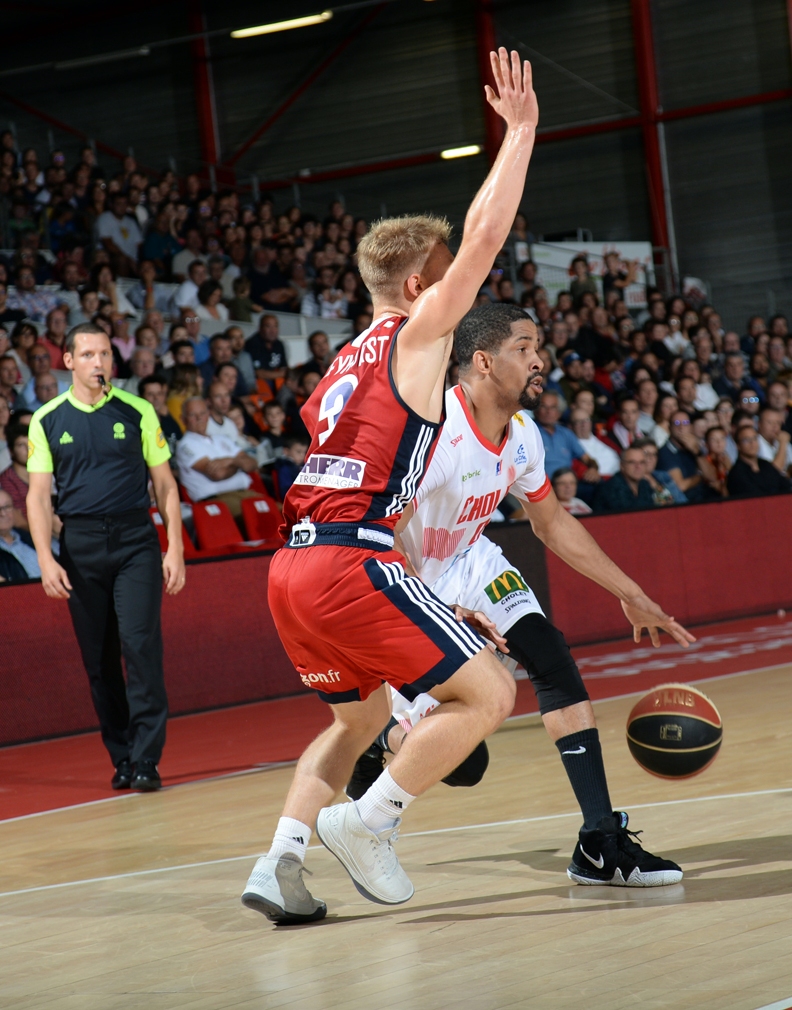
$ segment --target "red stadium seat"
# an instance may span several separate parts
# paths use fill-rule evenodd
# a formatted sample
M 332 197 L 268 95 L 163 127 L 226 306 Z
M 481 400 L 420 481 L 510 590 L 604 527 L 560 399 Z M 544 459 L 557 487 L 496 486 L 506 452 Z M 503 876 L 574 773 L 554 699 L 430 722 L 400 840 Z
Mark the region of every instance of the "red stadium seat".
M 164 553 L 168 550 L 168 540 L 163 520 L 157 508 L 151 507 L 149 511 L 159 538 L 161 551 Z M 196 557 L 198 553 L 183 524 L 182 527 L 182 538 L 184 555 L 185 559 Z
M 283 543 L 277 531 L 282 522 L 281 513 L 276 504 L 267 494 L 260 497 L 244 499 L 242 501 L 242 511 L 246 531 L 249 540 L 261 540 L 277 542 L 278 547 Z
M 268 493 L 260 474 L 255 470 L 248 475 L 251 477 L 251 484 L 249 490 L 254 491 L 266 496 Z
M 243 544 L 243 537 L 227 506 L 222 502 L 212 500 L 193 504 L 193 515 L 198 543 L 201 551 L 214 551 L 224 547 L 233 549 Z

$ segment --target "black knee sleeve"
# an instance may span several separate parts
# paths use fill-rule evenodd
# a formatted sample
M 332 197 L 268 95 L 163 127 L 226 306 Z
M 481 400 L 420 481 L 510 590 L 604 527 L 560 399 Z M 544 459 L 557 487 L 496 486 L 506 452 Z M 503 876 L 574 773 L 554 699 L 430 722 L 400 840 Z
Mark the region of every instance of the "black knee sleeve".
M 489 754 L 486 742 L 482 741 L 474 750 L 458 767 L 442 780 L 446 784 L 457 787 L 471 787 L 480 782 L 488 766 L 489 760 Z
M 541 715 L 588 700 L 589 696 L 577 667 L 562 633 L 542 614 L 534 613 L 523 617 L 512 626 L 505 635 L 511 657 L 521 663 L 527 670 L 539 703 Z

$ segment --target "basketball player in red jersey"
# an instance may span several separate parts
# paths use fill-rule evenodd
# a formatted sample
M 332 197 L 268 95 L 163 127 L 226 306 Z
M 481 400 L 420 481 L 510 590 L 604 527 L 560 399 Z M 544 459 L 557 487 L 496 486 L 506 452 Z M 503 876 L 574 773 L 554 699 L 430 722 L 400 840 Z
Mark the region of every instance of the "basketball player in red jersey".
M 487 100 L 506 122 L 506 133 L 496 161 L 467 213 L 462 242 L 455 260 L 448 249 L 448 223 L 429 216 L 380 221 L 359 244 L 359 270 L 373 298 L 373 325 L 341 351 L 302 411 L 312 439 L 306 462 L 283 503 L 287 545 L 274 557 L 269 573 L 269 604 L 282 641 L 301 678 L 332 706 L 334 722 L 301 756 L 270 851 L 256 863 L 242 897 L 243 903 L 279 923 L 309 921 L 326 915 L 326 904 L 311 897 L 302 879 L 303 862 L 314 823 L 321 841 L 343 863 L 361 895 L 385 905 L 408 901 L 414 890 L 392 848 L 401 815 L 411 801 L 453 770 L 513 710 L 515 682 L 474 631 L 456 621 L 453 614 L 419 579 L 406 575 L 404 555 L 394 549 L 394 528 L 425 472 L 443 417 L 444 381 L 455 326 L 471 306 L 505 240 L 521 199 L 539 117 L 529 64 L 503 49 L 491 54 L 495 88 L 486 87 Z M 359 801 L 327 807 L 347 781 L 357 759 L 375 738 L 390 716 L 389 683 L 411 698 L 429 689 L 442 705 L 413 730 L 395 759 Z

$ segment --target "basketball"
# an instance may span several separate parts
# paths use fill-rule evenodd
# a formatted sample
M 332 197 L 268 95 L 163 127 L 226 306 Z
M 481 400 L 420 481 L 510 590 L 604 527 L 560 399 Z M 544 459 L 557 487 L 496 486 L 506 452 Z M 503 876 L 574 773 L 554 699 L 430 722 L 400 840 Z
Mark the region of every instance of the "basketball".
M 711 700 L 696 688 L 689 685 L 671 683 L 658 686 L 639 700 L 630 713 L 627 723 L 627 741 L 630 752 L 641 767 L 655 776 L 671 779 L 689 778 L 701 773 L 713 762 L 721 746 L 723 731 L 720 714 Z

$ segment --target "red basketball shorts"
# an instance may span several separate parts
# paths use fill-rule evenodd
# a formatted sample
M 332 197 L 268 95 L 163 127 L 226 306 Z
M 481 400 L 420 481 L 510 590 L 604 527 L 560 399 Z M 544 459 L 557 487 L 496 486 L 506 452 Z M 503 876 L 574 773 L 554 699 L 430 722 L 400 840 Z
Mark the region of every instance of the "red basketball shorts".
M 269 605 L 282 642 L 304 684 L 318 691 L 321 700 L 334 704 L 365 699 L 385 681 L 410 700 L 448 679 L 466 662 L 487 646 L 484 640 L 466 625 L 458 623 L 450 607 L 440 601 L 419 579 L 405 575 L 402 555 L 395 551 L 382 552 L 332 545 L 318 545 L 299 549 L 282 548 L 274 557 L 269 571 Z

